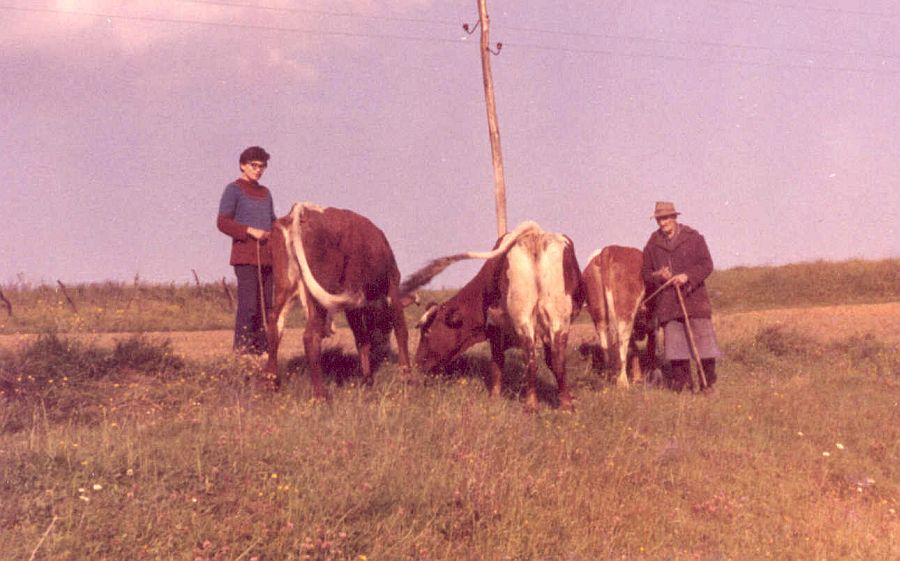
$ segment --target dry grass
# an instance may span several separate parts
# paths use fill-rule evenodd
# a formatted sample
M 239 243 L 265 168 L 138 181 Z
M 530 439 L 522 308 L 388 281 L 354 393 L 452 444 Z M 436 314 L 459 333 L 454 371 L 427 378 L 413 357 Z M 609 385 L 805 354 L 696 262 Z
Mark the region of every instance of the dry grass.
M 406 386 L 392 362 L 381 366 L 374 388 L 359 387 L 349 332 L 330 339 L 325 361 L 332 401 L 313 402 L 298 329 L 288 329 L 282 356 L 289 376 L 281 394 L 256 389 L 257 361 L 231 357 L 229 330 L 109 335 L 92 333 L 82 326 L 58 337 L 12 334 L 0 338 L 0 547 L 4 558 L 60 560 L 107 559 L 410 561 L 482 560 L 863 560 L 900 558 L 900 426 L 898 422 L 900 302 L 742 311 L 727 307 L 714 319 L 727 356 L 720 364 L 720 393 L 712 399 L 642 386 L 621 392 L 601 381 L 578 346 L 596 340 L 589 324 L 578 324 L 571 342 L 570 381 L 578 401 L 574 413 L 553 408 L 554 381 L 543 367 L 540 374 L 541 411 L 528 416 L 521 405 L 522 367 L 511 352 L 502 399 L 488 400 L 483 381 L 488 357 L 483 345 L 473 349 L 445 376 Z M 171 286 L 159 294 L 188 298 Z
M 847 329 L 825 341 L 779 326 L 777 314 L 749 335 L 723 326 L 722 339 L 736 358 L 721 365 L 721 392 L 714 400 L 647 388 L 622 393 L 599 382 L 586 357 L 571 355 L 571 378 L 579 403 L 573 414 L 545 405 L 537 415 L 526 415 L 520 403 L 521 367 L 511 360 L 504 399 L 487 400 L 482 378 L 486 355 L 477 348 L 447 378 L 429 378 L 423 386 L 405 386 L 391 363 L 380 368 L 374 388 L 360 388 L 343 370 L 354 361 L 334 349 L 326 356 L 334 399 L 325 405 L 312 400 L 303 358 L 285 354 L 291 375 L 282 394 L 267 394 L 242 380 L 258 371 L 253 361 L 233 359 L 216 350 L 229 339 L 217 333 L 179 371 L 144 371 L 127 366 L 104 377 L 73 380 L 63 389 L 46 384 L 7 402 L 0 418 L 0 539 L 7 557 L 46 559 L 341 560 L 748 559 L 890 559 L 899 557 L 900 424 L 896 423 L 899 382 L 896 348 L 881 338 L 870 340 L 866 362 L 848 361 L 857 321 L 835 322 Z M 6 375 L 29 372 L 22 348 L 0 362 Z M 84 343 L 82 350 L 104 365 L 113 346 Z M 166 350 L 149 340 L 133 347 L 135 359 Z M 84 355 L 60 351 L 60 364 L 68 360 L 85 369 Z M 815 350 L 810 353 L 782 349 L 780 338 Z M 552 377 L 541 371 L 542 395 L 552 395 Z M 180 343 L 189 346 L 205 339 L 199 336 Z

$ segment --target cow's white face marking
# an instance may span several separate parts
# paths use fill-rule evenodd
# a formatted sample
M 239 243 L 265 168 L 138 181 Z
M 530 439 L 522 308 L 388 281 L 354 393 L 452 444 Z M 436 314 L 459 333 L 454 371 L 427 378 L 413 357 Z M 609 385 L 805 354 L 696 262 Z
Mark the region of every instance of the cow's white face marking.
M 433 303 L 428 306 L 428 307 L 419 320 L 416 325 L 417 328 L 421 328 L 428 324 L 433 315 L 437 312 L 438 308 L 437 304 Z

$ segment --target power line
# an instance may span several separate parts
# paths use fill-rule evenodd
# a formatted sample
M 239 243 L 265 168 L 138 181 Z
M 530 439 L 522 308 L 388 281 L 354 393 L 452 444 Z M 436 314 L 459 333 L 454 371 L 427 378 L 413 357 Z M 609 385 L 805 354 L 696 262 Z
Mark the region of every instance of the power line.
M 720 42 L 685 39 L 681 40 L 658 38 L 573 31 L 559 31 L 534 28 L 513 27 L 508 26 L 500 28 L 512 30 L 535 33 L 543 33 L 564 36 L 634 41 L 668 45 L 681 45 L 765 51 L 820 55 L 824 54 L 829 55 L 868 56 L 882 58 L 900 58 L 900 54 L 857 51 L 845 51 L 830 49 L 798 48 L 789 47 L 777 48 L 759 45 Z
M 714 0 L 721 3 L 741 4 L 759 8 L 776 8 L 825 13 L 853 15 L 860 16 L 882 18 L 900 18 L 900 14 L 894 13 L 886 13 L 861 10 L 850 10 L 842 8 L 834 8 L 818 6 L 794 4 L 789 4 L 773 2 L 756 2 L 749 0 Z
M 376 33 L 337 31 L 243 23 L 219 22 L 192 19 L 112 14 L 108 13 L 72 11 L 49 8 L 36 8 L 12 6 L 0 6 L 1 9 L 34 13 L 46 13 L 155 23 L 197 25 L 216 27 L 271 31 L 326 36 L 398 40 L 425 43 L 462 43 L 465 39 L 452 39 Z M 607 49 L 576 48 L 571 46 L 561 47 L 513 41 L 504 41 L 505 46 L 569 53 L 602 55 L 631 58 L 642 58 L 688 62 L 693 62 L 826 71 L 860 73 L 882 75 L 897 75 L 898 71 L 884 71 L 843 66 L 814 66 L 783 63 L 694 57 L 654 53 L 625 53 Z M 610 39 L 620 39 L 672 45 L 690 45 L 721 48 L 729 48 L 815 54 L 866 56 L 896 59 L 899 55 L 853 52 L 821 51 L 802 49 L 776 49 L 771 47 L 699 41 L 687 41 L 574 32 L 563 32 L 530 28 L 508 27 L 512 30 L 548 33 L 556 35 L 577 37 L 582 36 Z M 247 5 L 207 0 L 183 0 L 187 2 L 239 7 Z M 267 10 L 282 11 L 304 11 L 299 9 L 262 7 Z M 371 16 L 358 15 L 363 18 L 376 19 Z M 425 23 L 438 23 L 433 20 Z
M 738 49 L 792 52 L 804 54 L 830 55 L 869 56 L 884 58 L 900 58 L 900 55 L 886 53 L 807 48 L 784 48 L 778 49 L 758 45 L 692 40 L 677 40 L 635 36 L 572 31 L 561 31 L 529 27 L 505 26 L 501 24 L 494 24 L 501 29 L 534 33 L 540 33 L 568 37 L 581 37 L 636 41 L 660 44 L 679 44 Z M 303 8 L 286 8 L 235 2 L 228 2 L 209 0 L 179 0 L 184 3 L 230 7 L 251 8 L 286 13 L 308 13 L 322 15 L 376 20 L 458 26 L 460 22 L 452 22 L 444 20 L 393 17 Z M 805 9 L 806 7 L 772 4 L 763 5 L 745 0 L 731 0 L 732 2 L 761 7 L 778 7 L 796 9 Z M 897 17 L 869 12 L 846 11 L 846 13 L 858 15 Z M 821 11 L 838 12 L 842 10 L 822 8 Z M 730 0 L 717 0 L 727 2 Z
M 564 47 L 557 47 L 524 43 L 510 42 L 504 42 L 505 47 L 510 46 L 523 48 L 581 54 L 587 54 L 604 55 L 625 58 L 640 58 L 657 59 L 684 62 L 699 62 L 713 64 L 742 65 L 747 66 L 779 68 L 784 69 L 799 69 L 811 71 L 825 71 L 870 74 L 888 76 L 899 75 L 900 71 L 885 71 L 861 68 L 832 66 L 805 65 L 766 61 L 750 61 L 730 59 L 717 59 L 653 53 L 634 53 L 618 52 L 606 49 L 595 49 Z
M 336 17 L 342 17 L 366 19 L 385 21 L 392 21 L 412 23 L 422 23 L 453 26 L 459 26 L 460 22 L 452 22 L 444 20 L 440 20 L 391 16 L 384 16 L 368 14 L 359 14 L 351 12 L 343 12 L 306 8 L 289 8 L 250 4 L 237 2 L 227 2 L 208 0 L 178 0 L 182 3 L 227 7 L 248 8 L 267 11 L 283 13 L 308 14 L 320 15 Z
M 267 25 L 225 22 L 215 22 L 193 19 L 165 18 L 167 17 L 125 15 L 95 12 L 71 11 L 49 8 L 36 8 L 12 6 L 0 6 L 0 9 L 36 13 L 49 13 L 99 18 L 110 20 L 115 19 L 156 23 L 169 23 L 255 30 L 273 31 L 314 35 L 401 40 L 418 42 L 439 43 L 461 43 L 462 39 L 445 39 L 430 37 L 420 37 L 379 33 L 369 33 L 338 31 L 326 31 L 315 29 L 272 26 Z

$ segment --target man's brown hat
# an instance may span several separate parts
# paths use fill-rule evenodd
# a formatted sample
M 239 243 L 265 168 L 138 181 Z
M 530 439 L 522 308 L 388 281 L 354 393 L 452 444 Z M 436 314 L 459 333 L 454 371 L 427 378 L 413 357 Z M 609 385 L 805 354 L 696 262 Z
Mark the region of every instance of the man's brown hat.
M 662 201 L 657 201 L 655 204 L 655 208 L 653 218 L 658 218 L 666 216 L 677 215 L 682 214 L 675 210 L 674 203 L 670 202 Z

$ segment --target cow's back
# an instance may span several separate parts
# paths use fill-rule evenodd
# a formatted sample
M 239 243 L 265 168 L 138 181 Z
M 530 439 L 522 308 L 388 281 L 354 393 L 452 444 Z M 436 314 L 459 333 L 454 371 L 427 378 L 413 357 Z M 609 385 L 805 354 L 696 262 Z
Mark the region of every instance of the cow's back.
M 580 273 L 572 241 L 561 234 L 540 231 L 523 235 L 503 258 L 502 266 L 498 267 L 498 275 L 496 279 L 506 312 L 515 330 L 521 335 L 546 338 L 552 334 L 567 331 L 572 320 L 579 310 L 582 303 Z
M 636 248 L 613 245 L 605 247 L 601 252 L 599 266 L 602 285 L 612 298 L 617 313 L 633 316 L 635 309 L 635 303 L 639 301 L 644 291 L 644 287 L 641 275 L 643 256 L 642 252 Z
M 368 301 L 385 297 L 388 286 L 399 284 L 400 275 L 393 252 L 383 232 L 368 219 L 350 210 L 334 208 L 316 209 L 305 208 L 301 216 L 301 225 L 304 250 L 313 273 L 320 284 L 330 292 L 362 292 Z
M 646 322 L 641 303 L 644 293 L 644 287 L 641 273 L 643 254 L 639 249 L 613 245 L 604 248 L 593 255 L 583 273 L 589 311 L 598 335 L 606 367 L 611 368 L 617 361 L 619 368 L 617 384 L 628 387 L 627 360 L 629 349 L 634 348 L 634 338 L 644 338 Z M 633 371 L 636 382 L 642 377 L 639 361 L 635 357 Z

